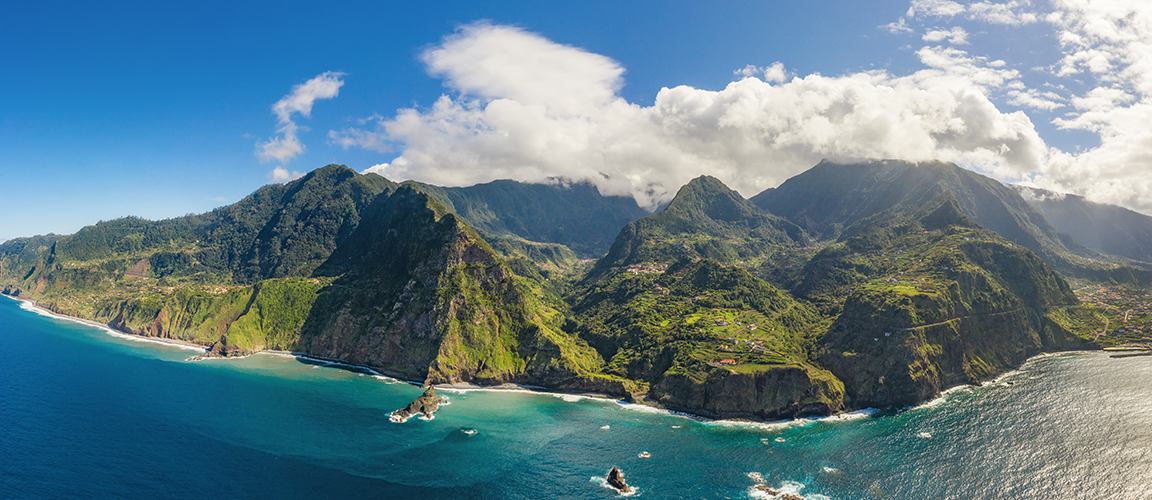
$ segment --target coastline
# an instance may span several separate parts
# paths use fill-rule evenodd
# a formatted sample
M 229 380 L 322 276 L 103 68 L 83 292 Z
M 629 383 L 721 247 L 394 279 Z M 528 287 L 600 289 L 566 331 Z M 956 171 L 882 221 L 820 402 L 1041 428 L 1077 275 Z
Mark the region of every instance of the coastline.
M 113 328 L 108 325 L 82 318 L 60 314 L 39 306 L 35 300 L 22 298 L 0 293 L 0 295 L 21 303 L 21 308 L 37 314 L 61 320 L 73 322 L 100 329 L 113 336 L 141 342 L 150 342 L 204 352 L 208 352 L 208 347 L 193 343 L 176 339 L 144 336 L 120 331 Z
M 893 409 L 893 407 L 881 409 L 871 407 L 850 409 L 829 415 L 818 415 L 776 420 L 737 417 L 733 418 L 715 418 L 678 409 L 670 409 L 646 398 L 635 403 L 601 393 L 560 391 L 538 386 L 509 383 L 493 385 L 481 385 L 465 382 L 449 384 L 432 384 L 439 390 L 456 393 L 477 392 L 499 392 L 548 395 L 570 402 L 586 399 L 616 403 L 623 410 L 659 413 L 719 425 L 744 426 L 774 429 L 816 422 L 840 422 L 870 417 L 879 412 Z M 210 347 L 176 339 L 146 336 L 119 331 L 107 325 L 90 320 L 59 314 L 38 306 L 36 301 L 0 293 L 6 297 L 21 303 L 21 308 L 37 314 L 97 328 L 112 336 L 140 342 L 149 342 L 197 351 L 203 354 L 210 352 Z M 296 351 L 273 350 L 269 349 L 238 357 L 190 357 L 189 361 L 239 359 L 250 355 L 263 354 L 292 357 L 312 362 L 338 366 L 346 369 L 363 371 L 388 383 L 400 383 L 423 387 L 423 383 L 396 376 L 378 368 Z M 1061 353 L 1098 351 L 1059 351 L 1055 352 L 1043 352 L 1024 360 L 1020 365 L 977 384 L 961 384 L 942 390 L 932 398 L 916 405 L 903 407 L 900 412 L 934 407 L 944 402 L 948 394 L 958 391 L 977 388 L 1000 381 L 1004 378 L 1017 372 L 1032 359 Z

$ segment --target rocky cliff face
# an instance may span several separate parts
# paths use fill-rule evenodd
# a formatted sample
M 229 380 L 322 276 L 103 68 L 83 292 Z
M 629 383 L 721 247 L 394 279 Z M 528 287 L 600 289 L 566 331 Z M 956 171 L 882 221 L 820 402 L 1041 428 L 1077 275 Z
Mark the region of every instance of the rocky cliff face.
M 735 370 L 717 369 L 702 381 L 680 374 L 667 375 L 653 388 L 650 396 L 669 408 L 690 411 L 714 418 L 757 418 L 770 419 L 811 415 L 828 415 L 843 410 L 844 386 L 839 380 L 820 370 L 802 366 L 779 366 L 771 369 L 742 373 Z
M 1090 346 L 1047 316 L 1078 302 L 1069 288 L 1035 253 L 1006 241 L 960 216 L 957 207 L 946 203 L 911 226 L 893 226 L 849 240 L 838 253 L 828 252 L 813 262 L 824 270 L 824 275 L 811 274 L 812 280 L 834 281 L 851 269 L 856 278 L 839 280 L 851 290 L 843 300 L 839 313 L 822 340 L 817 361 L 843 381 L 852 407 L 914 405 L 931 398 L 950 386 L 983 382 L 1016 367 L 1029 357 L 1047 351 Z M 809 283 L 804 290 L 844 289 Z
M 490 247 L 472 230 L 427 195 L 404 186 L 393 195 L 376 203 L 347 243 L 318 271 L 341 276 L 320 294 L 298 344 L 301 351 L 381 368 L 386 371 L 432 383 L 476 382 L 481 383 L 524 382 L 542 377 L 559 384 L 598 371 L 600 360 L 591 349 L 558 330 L 545 316 L 560 314 L 550 310 L 527 293 L 531 285 L 518 279 Z
M 605 258 L 580 282 L 563 284 L 526 260 L 506 260 L 478 232 L 415 184 L 399 185 L 332 165 L 288 185 L 264 187 L 240 203 L 205 214 L 161 221 L 126 218 L 90 226 L 75 235 L 24 238 L 0 244 L 0 284 L 4 293 L 30 299 L 55 312 L 102 322 L 124 332 L 198 343 L 225 357 L 271 349 L 288 350 L 365 365 L 402 378 L 433 383 L 519 383 L 655 400 L 665 406 L 717 417 L 779 418 L 863 407 L 916 404 L 953 385 L 988 380 L 1041 351 L 1090 347 L 1070 330 L 1094 324 L 1093 310 L 1079 310 L 1070 288 L 1027 245 L 1036 246 L 1047 232 L 1000 195 L 998 187 L 948 165 L 890 167 L 880 163 L 855 169 L 847 181 L 837 176 L 838 167 L 827 163 L 805 178 L 760 197 L 769 206 L 793 207 L 791 221 L 766 212 L 709 176 L 686 185 L 664 212 L 629 223 Z M 572 262 L 574 254 L 565 247 L 524 238 L 561 239 L 548 220 L 564 220 L 567 227 L 590 228 L 572 214 L 537 220 L 536 211 L 559 213 L 580 200 L 604 200 L 591 192 L 548 200 L 550 190 L 495 183 L 480 193 L 438 191 L 499 237 L 505 255 L 523 255 L 538 263 Z M 790 263 L 807 262 L 778 289 L 764 280 L 788 253 Z M 1008 224 L 1022 239 L 1011 241 L 978 225 L 977 218 Z M 809 233 L 839 237 L 809 260 L 812 251 Z M 502 197 L 511 192 L 534 192 L 534 203 L 521 206 Z

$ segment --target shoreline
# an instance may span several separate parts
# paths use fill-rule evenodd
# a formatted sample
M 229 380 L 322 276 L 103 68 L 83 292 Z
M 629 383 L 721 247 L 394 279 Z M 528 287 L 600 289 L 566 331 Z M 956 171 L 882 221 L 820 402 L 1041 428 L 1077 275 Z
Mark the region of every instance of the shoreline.
M 16 297 L 1 293 L 0 295 L 21 303 L 21 308 L 33 313 L 61 320 L 68 321 L 100 329 L 112 336 L 139 342 L 149 342 L 204 352 L 208 352 L 209 348 L 195 343 L 169 338 L 145 336 L 117 330 L 108 325 L 87 319 L 60 314 L 39 306 L 35 300 Z
M 559 391 L 538 386 L 508 383 L 493 385 L 480 385 L 468 382 L 458 382 L 451 384 L 432 384 L 439 390 L 456 393 L 479 392 L 499 392 L 547 395 L 571 402 L 585 399 L 615 403 L 623 410 L 657 413 L 721 425 L 746 426 L 772 429 L 815 422 L 840 422 L 865 418 L 896 407 L 879 409 L 872 407 L 847 410 L 829 415 L 820 416 L 816 415 L 776 420 L 748 418 L 713 418 L 685 411 L 668 409 L 661 405 L 644 402 L 627 402 L 623 399 L 599 393 Z M 22 303 L 21 308 L 34 313 L 97 328 L 112 336 L 140 342 L 149 342 L 208 353 L 210 347 L 176 339 L 140 335 L 117 330 L 107 325 L 90 320 L 60 314 L 40 307 L 35 301 L 0 293 L 3 296 Z M 333 358 L 328 358 L 301 352 L 266 349 L 243 356 L 229 357 L 192 357 L 197 361 L 209 359 L 230 360 L 260 354 L 292 357 L 313 362 L 339 366 L 344 369 L 363 371 L 374 377 L 385 379 L 385 383 L 398 383 L 424 387 L 423 383 L 396 376 L 368 365 L 361 365 Z M 1089 353 L 1099 351 L 1073 351 L 1043 352 L 1024 360 L 1021 365 L 978 384 L 960 384 L 943 390 L 933 398 L 916 405 L 903 407 L 900 411 L 931 408 L 944 403 L 948 394 L 959 390 L 980 388 L 1017 372 L 1032 359 L 1056 354 L 1078 352 Z M 1136 356 L 1152 355 L 1151 351 Z

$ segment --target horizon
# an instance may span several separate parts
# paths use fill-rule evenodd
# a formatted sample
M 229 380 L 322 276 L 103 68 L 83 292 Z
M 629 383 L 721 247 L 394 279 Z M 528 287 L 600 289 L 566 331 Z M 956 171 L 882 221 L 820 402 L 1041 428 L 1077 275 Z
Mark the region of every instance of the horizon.
M 1152 214 L 1152 182 L 1144 171 L 1152 146 L 1143 129 L 1152 117 L 1152 73 L 1143 47 L 1152 42 L 1152 8 L 1134 1 L 1095 6 L 1075 0 L 988 2 L 908 0 L 866 5 L 843 1 L 814 5 L 700 7 L 685 3 L 569 6 L 437 4 L 339 6 L 300 17 L 301 9 L 203 4 L 195 9 L 158 6 L 112 9 L 78 5 L 62 14 L 38 5 L 19 5 L 13 17 L 29 20 L 1 36 L 14 50 L 2 59 L 15 77 L 6 81 L 0 133 L 5 181 L 0 196 L 21 215 L 0 225 L 0 241 L 40 234 L 70 234 L 97 221 L 133 215 L 154 220 L 204 212 L 236 202 L 265 184 L 298 178 L 318 164 L 341 164 L 400 182 L 411 179 L 438 185 L 470 185 L 502 179 L 539 183 L 552 176 L 591 181 L 606 195 L 631 195 L 647 209 L 664 204 L 687 179 L 711 174 L 748 197 L 812 167 L 822 158 L 859 157 L 948 161 L 1006 183 L 1034 186 Z M 315 29 L 317 25 L 347 27 L 332 37 Z M 404 19 L 381 28 L 379 20 Z

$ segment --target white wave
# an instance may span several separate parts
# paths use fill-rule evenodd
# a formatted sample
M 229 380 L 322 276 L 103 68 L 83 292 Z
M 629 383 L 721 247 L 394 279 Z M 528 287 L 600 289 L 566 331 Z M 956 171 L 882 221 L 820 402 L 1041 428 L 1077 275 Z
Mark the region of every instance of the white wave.
M 832 423 L 856 420 L 870 417 L 880 410 L 870 407 L 864 409 L 841 413 L 834 415 L 828 416 L 808 417 L 809 420 Z
M 593 399 L 602 400 L 602 397 L 588 396 L 572 394 L 552 393 L 550 394 L 566 402 L 577 402 L 583 400 L 589 399 Z
M 807 419 L 790 419 L 768 422 L 762 422 L 738 420 L 715 420 L 705 422 L 709 425 L 724 427 L 749 428 L 778 432 L 791 427 L 801 427 L 809 425 L 815 422 Z
M 26 311 L 50 318 L 76 323 L 98 329 L 111 336 L 137 342 L 150 343 L 168 346 L 183 349 L 197 351 L 201 353 L 207 352 L 206 348 L 189 345 L 165 339 L 129 334 L 117 331 L 109 327 L 90 321 L 54 313 L 35 306 L 31 301 L 14 299 L 20 301 L 20 308 Z
M 959 385 L 945 390 L 936 398 L 930 401 L 914 407 L 910 409 L 912 410 L 927 409 L 936 407 L 946 402 L 950 395 L 957 392 L 971 391 L 973 387 L 969 385 Z
M 653 414 L 659 414 L 684 418 L 701 422 L 712 422 L 708 418 L 683 412 L 658 408 L 642 404 L 632 403 L 618 399 L 616 403 L 619 408 L 627 410 Z
M 706 421 L 711 425 L 730 427 L 745 427 L 777 432 L 794 427 L 803 427 L 817 423 L 834 423 L 847 422 L 870 417 L 880 410 L 874 408 L 867 408 L 828 416 L 813 416 L 796 419 L 789 419 L 767 422 L 762 422 L 738 420 L 722 420 Z
M 750 472 L 746 475 L 755 482 L 759 484 L 762 484 L 766 482 L 762 476 L 761 472 Z
M 761 490 L 755 485 L 749 487 L 748 492 L 749 497 L 754 498 L 771 499 L 775 499 L 787 494 L 801 496 L 807 500 L 832 500 L 824 495 L 817 494 L 801 495 L 801 491 L 805 488 L 805 484 L 795 481 L 784 481 L 779 488 L 772 488 L 780 493 L 777 495 L 773 495 Z
M 932 436 L 933 437 L 931 433 L 924 431 L 926 432 L 919 432 L 917 435 L 918 438 L 925 439 L 932 439 Z
M 626 493 L 621 492 L 610 484 L 607 482 L 607 475 L 602 477 L 594 476 L 590 478 L 590 482 L 596 483 L 605 488 L 615 492 L 618 496 L 627 497 L 633 496 L 639 492 L 638 488 L 631 484 L 627 485 L 632 489 Z
M 607 424 L 600 427 L 600 430 L 610 430 L 610 425 L 607 425 Z

